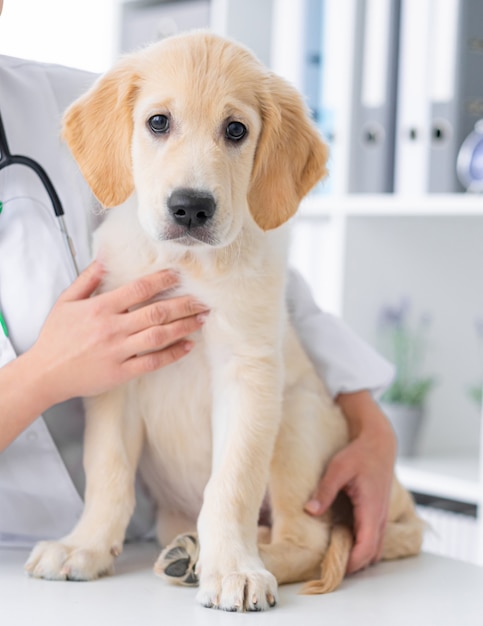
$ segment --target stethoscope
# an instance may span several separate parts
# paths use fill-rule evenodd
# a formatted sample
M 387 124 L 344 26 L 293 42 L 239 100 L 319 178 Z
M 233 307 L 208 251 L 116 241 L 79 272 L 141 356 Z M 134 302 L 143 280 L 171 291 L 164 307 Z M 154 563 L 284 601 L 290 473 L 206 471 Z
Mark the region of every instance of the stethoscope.
M 76 275 L 80 275 L 75 256 L 75 250 L 72 239 L 69 235 L 64 218 L 64 211 L 61 202 L 53 184 L 45 171 L 41 165 L 30 157 L 19 155 L 12 155 L 9 148 L 3 123 L 0 112 L 0 170 L 12 165 L 17 164 L 23 165 L 33 170 L 40 180 L 50 199 L 55 216 L 57 220 L 68 250 Z

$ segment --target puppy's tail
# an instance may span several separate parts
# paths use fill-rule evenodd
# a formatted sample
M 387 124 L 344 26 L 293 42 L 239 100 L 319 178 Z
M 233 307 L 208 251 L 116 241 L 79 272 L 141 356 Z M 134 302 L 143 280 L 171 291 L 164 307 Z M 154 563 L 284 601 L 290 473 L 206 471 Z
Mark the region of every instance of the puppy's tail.
M 345 575 L 348 561 L 354 542 L 353 532 L 347 525 L 339 524 L 335 524 L 332 529 L 329 545 L 321 565 L 321 575 L 320 579 L 307 582 L 302 588 L 300 593 L 309 595 L 322 594 L 331 592 L 338 588 L 342 581 Z

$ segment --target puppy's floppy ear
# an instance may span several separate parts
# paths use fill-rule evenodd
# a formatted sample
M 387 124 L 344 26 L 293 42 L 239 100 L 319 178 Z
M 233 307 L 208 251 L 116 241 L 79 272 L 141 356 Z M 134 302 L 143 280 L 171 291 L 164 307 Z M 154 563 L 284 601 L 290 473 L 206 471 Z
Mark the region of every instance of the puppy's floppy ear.
M 328 149 L 321 139 L 298 92 L 284 80 L 271 73 L 268 77 L 268 89 L 260 94 L 260 104 L 262 120 L 262 129 L 256 152 L 248 199 L 251 212 L 258 225 L 265 230 L 276 228 L 289 219 L 296 211 L 301 200 L 316 183 L 327 174 L 326 165 L 328 154 Z
M 94 193 L 103 206 L 108 207 L 115 206 L 122 203 L 130 196 L 134 189 L 131 167 L 131 140 L 133 127 L 132 110 L 137 88 L 137 79 L 130 57 L 120 62 L 115 68 L 100 78 L 87 93 L 73 103 L 64 115 L 63 126 L 63 136 L 70 148 L 86 180 Z

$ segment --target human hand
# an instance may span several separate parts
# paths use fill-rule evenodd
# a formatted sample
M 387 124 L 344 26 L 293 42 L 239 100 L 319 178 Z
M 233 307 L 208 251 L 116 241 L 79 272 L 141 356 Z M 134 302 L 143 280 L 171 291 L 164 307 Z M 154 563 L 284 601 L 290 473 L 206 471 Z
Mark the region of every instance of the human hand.
M 102 281 L 103 267 L 95 260 L 59 298 L 51 311 L 31 352 L 30 361 L 43 372 L 44 392 L 50 396 L 43 402 L 47 406 L 75 396 L 89 396 L 96 395 L 142 374 L 177 361 L 191 349 L 192 343 L 184 338 L 202 327 L 207 308 L 188 295 L 154 302 L 149 301 L 156 295 L 176 285 L 178 281 L 176 273 L 166 270 L 149 275 L 109 292 L 93 295 Z
M 396 453 L 396 440 L 393 430 L 385 416 L 367 390 L 348 394 L 339 394 L 337 401 L 348 421 L 351 442 L 332 458 L 311 499 L 304 509 L 312 515 L 321 515 L 329 509 L 339 491 L 344 491 L 352 502 L 354 514 L 355 543 L 348 562 L 347 573 L 352 573 L 378 561 L 381 557 L 384 532 L 387 522 L 389 503 Z

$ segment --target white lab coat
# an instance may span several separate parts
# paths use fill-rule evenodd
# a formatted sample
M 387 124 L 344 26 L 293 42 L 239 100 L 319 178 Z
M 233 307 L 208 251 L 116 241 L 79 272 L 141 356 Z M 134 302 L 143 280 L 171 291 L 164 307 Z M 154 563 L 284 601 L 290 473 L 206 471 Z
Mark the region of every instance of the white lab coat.
M 35 176 L 26 168 L 16 165 L 0 171 L 0 201 L 4 204 L 0 219 L 0 304 L 9 332 L 8 338 L 0 331 L 0 367 L 26 350 L 34 343 L 45 318 L 59 294 L 74 279 L 73 269 L 47 195 Z M 83 423 L 82 403 L 77 399 L 58 406 L 36 420 L 0 457 L 0 544 L 30 545 L 38 539 L 60 537 L 71 529 L 82 510 L 81 444 Z M 90 234 L 96 222 L 93 199 L 74 162 L 59 136 L 61 114 L 68 104 L 93 83 L 94 75 L 77 70 L 0 56 L 0 109 L 12 154 L 24 154 L 37 160 L 51 177 L 65 210 L 65 219 L 76 249 L 79 268 L 85 267 L 90 258 Z M 288 296 L 291 314 L 302 340 L 333 395 L 361 389 L 381 390 L 390 382 L 393 372 L 392 367 L 337 319 L 320 311 L 301 277 L 294 273 L 290 276 Z M 141 497 L 140 515 L 133 534 L 143 534 L 150 526 L 152 510 Z

